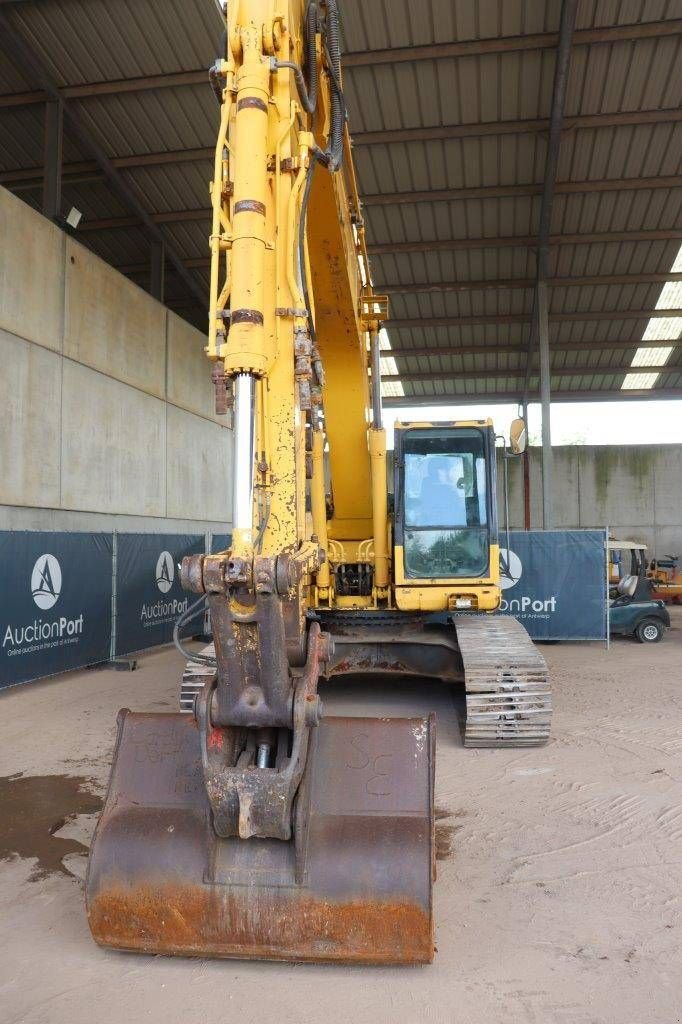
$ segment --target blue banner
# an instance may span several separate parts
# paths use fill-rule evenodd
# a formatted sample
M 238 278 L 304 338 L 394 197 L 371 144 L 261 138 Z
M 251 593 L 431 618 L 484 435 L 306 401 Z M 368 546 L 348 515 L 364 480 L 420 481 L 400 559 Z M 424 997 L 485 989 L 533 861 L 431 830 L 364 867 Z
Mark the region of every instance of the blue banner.
M 112 539 L 111 534 L 8 531 L 0 533 L 0 564 L 2 568 L 2 586 L 0 590 L 0 628 L 2 639 L 0 651 L 0 687 L 36 679 L 109 660 L 112 595 Z
M 195 598 L 180 587 L 179 564 L 185 555 L 204 552 L 205 535 L 147 534 L 116 534 L 116 655 L 122 655 L 171 641 L 175 621 Z M 188 636 L 198 631 L 196 621 L 188 624 L 181 635 Z
M 607 636 L 607 538 L 605 530 L 558 530 L 554 531 L 510 531 L 510 551 L 506 547 L 506 536 L 503 530 L 500 536 L 500 581 L 502 589 L 501 612 L 518 618 L 533 639 L 549 639 L 605 640 Z
M 210 538 L 210 545 L 211 551 L 206 553 L 219 553 L 229 548 L 233 536 L 229 533 L 213 533 Z

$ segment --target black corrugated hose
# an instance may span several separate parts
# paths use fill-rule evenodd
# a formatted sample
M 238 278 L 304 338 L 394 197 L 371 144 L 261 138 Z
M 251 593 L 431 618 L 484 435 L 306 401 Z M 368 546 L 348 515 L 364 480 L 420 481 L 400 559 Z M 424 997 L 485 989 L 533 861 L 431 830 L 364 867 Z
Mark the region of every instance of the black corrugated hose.
M 186 623 L 204 613 L 207 599 L 203 594 L 179 616 L 174 625 L 173 632 L 173 641 L 176 647 L 179 651 L 186 659 L 213 667 L 217 665 L 216 659 L 200 653 L 193 653 L 183 646 L 179 636 L 180 630 Z
M 336 0 L 326 0 L 327 14 L 325 26 L 325 49 L 331 81 L 331 122 L 328 144 L 325 150 L 314 148 L 313 153 L 315 158 L 332 172 L 339 170 L 343 161 L 343 139 L 346 111 L 340 80 L 341 65 L 340 48 L 340 23 Z M 311 115 L 316 109 L 319 80 L 316 53 L 316 35 L 318 24 L 318 10 L 316 0 L 311 0 L 306 11 L 306 55 L 310 85 L 306 85 L 302 69 L 292 61 L 275 61 L 275 68 L 288 68 L 293 72 L 301 105 Z
M 327 168 L 333 172 L 339 170 L 343 161 L 343 138 L 346 116 L 345 104 L 341 87 L 340 26 L 340 22 L 337 4 L 337 0 L 327 0 L 326 40 L 327 54 L 332 84 L 331 124 L 328 147 L 325 152 Z

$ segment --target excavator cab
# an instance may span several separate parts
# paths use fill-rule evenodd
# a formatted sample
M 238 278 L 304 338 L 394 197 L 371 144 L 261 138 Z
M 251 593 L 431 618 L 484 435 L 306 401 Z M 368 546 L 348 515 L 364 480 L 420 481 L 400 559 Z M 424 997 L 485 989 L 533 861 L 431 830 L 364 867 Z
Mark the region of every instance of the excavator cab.
M 395 484 L 394 545 L 396 606 L 430 611 L 491 610 L 499 604 L 499 552 L 495 495 L 495 434 L 490 420 L 467 423 L 435 424 L 396 424 L 394 466 Z

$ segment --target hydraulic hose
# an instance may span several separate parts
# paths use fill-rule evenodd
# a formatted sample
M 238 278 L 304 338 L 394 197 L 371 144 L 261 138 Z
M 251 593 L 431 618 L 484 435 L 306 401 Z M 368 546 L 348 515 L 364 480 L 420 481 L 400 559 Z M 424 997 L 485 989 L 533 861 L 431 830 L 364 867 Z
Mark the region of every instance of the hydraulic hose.
M 223 94 L 224 82 L 220 72 L 220 62 L 221 58 L 217 58 L 213 66 L 210 67 L 208 72 L 210 85 L 219 105 L 223 104 Z M 225 29 L 222 35 L 222 44 L 221 53 L 223 57 L 227 54 L 227 30 Z
M 217 663 L 215 658 L 190 651 L 184 647 L 179 635 L 181 628 L 188 622 L 204 613 L 206 602 L 206 596 L 202 595 L 194 602 L 179 616 L 174 625 L 173 632 L 173 640 L 174 644 L 178 650 L 187 660 L 205 664 L 211 667 L 216 667 Z
M 345 103 L 341 87 L 340 22 L 336 0 L 327 0 L 327 16 L 325 28 L 325 50 L 331 82 L 331 120 L 328 144 L 325 151 L 316 146 L 313 150 L 314 156 L 332 172 L 339 170 L 343 161 L 343 138 L 346 115 Z M 317 2 L 310 2 L 306 14 L 306 57 L 310 82 L 308 87 L 301 67 L 294 62 L 274 60 L 273 67 L 277 69 L 285 68 L 291 70 L 294 76 L 301 105 L 307 113 L 314 114 L 317 105 L 319 74 L 317 65 L 316 38 L 318 23 Z
M 327 0 L 327 14 L 326 33 L 327 53 L 332 84 L 331 125 L 327 151 L 328 157 L 327 164 L 331 172 L 337 171 L 342 166 L 343 158 L 343 136 L 346 117 L 345 105 L 341 85 L 340 28 L 340 23 L 337 0 Z
M 293 72 L 301 105 L 307 113 L 314 114 L 317 104 L 319 77 L 317 64 L 316 37 L 318 18 L 317 3 L 311 2 L 308 6 L 306 13 L 306 59 L 310 83 L 307 87 L 303 72 L 300 66 L 291 61 L 276 61 L 276 68 L 288 68 Z
M 300 278 L 305 307 L 309 312 L 308 316 L 310 332 L 310 336 L 314 346 L 316 345 L 316 333 L 313 318 L 310 312 L 311 308 L 309 296 L 308 279 L 305 255 L 305 246 L 307 211 L 313 180 L 316 163 L 318 158 L 314 150 L 311 154 L 310 162 L 307 172 L 300 213 L 298 238 L 298 254 Z

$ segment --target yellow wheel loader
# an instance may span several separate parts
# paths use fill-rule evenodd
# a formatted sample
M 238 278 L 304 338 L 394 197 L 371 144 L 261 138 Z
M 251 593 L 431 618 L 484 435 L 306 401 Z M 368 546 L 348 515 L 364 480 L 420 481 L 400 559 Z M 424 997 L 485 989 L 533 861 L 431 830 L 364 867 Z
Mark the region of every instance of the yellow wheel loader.
M 545 663 L 515 619 L 489 616 L 499 605 L 499 556 L 495 493 L 495 435 L 490 421 L 399 424 L 396 430 L 393 505 L 389 513 L 385 432 L 382 428 L 379 335 L 388 300 L 373 292 L 343 96 L 337 0 L 235 0 L 227 5 L 225 52 L 209 73 L 221 106 L 213 179 L 208 348 L 218 410 L 232 408 L 234 445 L 232 547 L 220 553 L 187 557 L 182 564 L 183 585 L 198 596 L 186 615 L 210 608 L 214 644 L 190 660 L 183 691 L 193 714 L 121 713 L 109 791 L 90 854 L 86 893 L 89 924 L 98 944 L 149 953 L 360 963 L 425 963 L 433 958 L 434 797 L 434 719 L 325 717 L 317 682 L 348 675 L 439 678 L 466 690 L 465 745 L 498 747 L 543 744 L 549 735 L 550 696 Z

